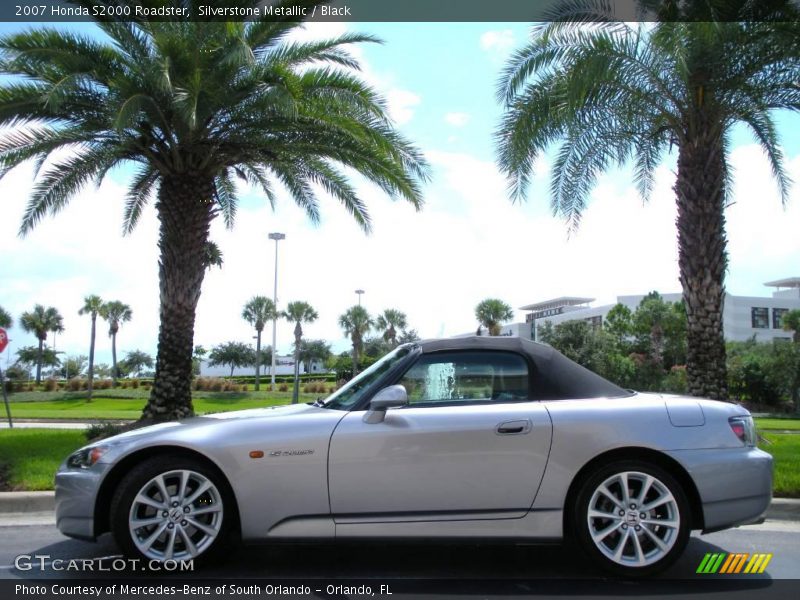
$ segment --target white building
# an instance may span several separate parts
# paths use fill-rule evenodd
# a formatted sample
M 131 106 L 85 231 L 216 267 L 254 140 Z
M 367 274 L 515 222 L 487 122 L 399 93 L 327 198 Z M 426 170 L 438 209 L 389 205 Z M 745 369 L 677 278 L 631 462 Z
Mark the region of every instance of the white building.
M 201 377 L 225 377 L 230 376 L 231 372 L 230 367 L 225 365 L 209 366 L 209 360 L 203 360 L 201 366 Z M 275 375 L 294 375 L 294 359 L 293 355 L 277 355 Z M 233 377 L 240 376 L 244 377 L 255 375 L 255 366 L 249 366 L 249 367 L 235 368 L 233 372 Z M 325 373 L 327 371 L 324 365 L 321 361 L 312 361 L 309 373 Z M 270 372 L 271 366 L 268 364 L 263 366 L 260 372 L 260 378 L 270 378 L 271 374 Z M 303 374 L 306 372 L 302 361 L 301 360 L 299 373 Z
M 800 309 L 800 276 L 767 282 L 765 286 L 775 288 L 770 297 L 755 297 L 726 294 L 723 311 L 723 327 L 725 339 L 729 341 L 745 341 L 754 337 L 758 341 L 764 342 L 780 339 L 791 339 L 792 333 L 783 330 L 781 326 L 782 315 L 790 310 Z M 589 321 L 596 327 L 600 327 L 614 304 L 591 306 L 594 298 L 574 297 L 562 297 L 519 307 L 528 312 L 525 323 L 516 323 L 504 326 L 500 335 L 515 335 L 531 339 L 537 339 L 538 328 L 548 321 L 555 325 L 562 322 L 581 319 Z M 617 296 L 617 301 L 634 311 L 646 295 Z M 660 294 L 665 301 L 674 302 L 681 300 L 681 293 Z

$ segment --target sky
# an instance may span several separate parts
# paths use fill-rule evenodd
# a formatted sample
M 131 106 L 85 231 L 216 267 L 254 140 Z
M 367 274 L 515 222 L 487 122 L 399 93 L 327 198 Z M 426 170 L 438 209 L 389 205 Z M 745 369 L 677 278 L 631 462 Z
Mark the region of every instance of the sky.
M 395 125 L 424 152 L 433 169 L 431 182 L 424 187 L 425 206 L 419 213 L 402 201 L 392 202 L 377 189 L 355 180 L 368 205 L 375 229 L 366 236 L 337 202 L 323 197 L 321 223 L 314 227 L 286 194 L 281 193 L 274 213 L 260 193 L 244 188 L 234 230 L 225 230 L 220 220 L 212 225 L 211 237 L 224 253 L 224 267 L 207 272 L 197 312 L 195 343 L 209 347 L 230 340 L 252 343 L 253 330 L 241 317 L 242 306 L 254 295 L 273 296 L 275 245 L 266 235 L 274 230 L 287 234 L 278 251 L 278 308 L 293 300 L 307 300 L 319 313 L 318 321 L 304 327 L 306 337 L 327 339 L 338 353 L 350 345 L 338 326 L 338 316 L 359 300 L 354 290 L 363 289 L 362 303 L 373 316 L 390 307 L 402 310 L 422 337 L 448 336 L 476 330 L 474 307 L 486 297 L 500 298 L 515 308 L 515 321 L 525 320 L 520 306 L 564 295 L 596 298 L 596 303 L 613 303 L 617 295 L 679 291 L 674 196 L 674 156 L 665 157 L 651 202 L 644 204 L 634 187 L 630 169 L 613 169 L 599 178 L 578 231 L 570 234 L 564 221 L 551 215 L 548 192 L 550 160 L 547 156 L 538 162 L 526 202 L 512 204 L 497 166 L 493 134 L 502 111 L 493 94 L 504 61 L 530 34 L 526 24 L 480 23 L 341 23 L 309 26 L 299 37 L 325 37 L 351 30 L 379 35 L 385 44 L 354 47 L 351 52 L 362 61 L 364 78 L 386 96 Z M 87 187 L 57 217 L 47 218 L 24 239 L 16 234 L 33 182 L 32 166 L 24 165 L 0 180 L 0 304 L 16 318 L 37 303 L 56 307 L 64 317 L 65 332 L 56 339 L 56 349 L 71 355 L 88 354 L 89 317 L 77 315 L 86 295 L 97 294 L 106 300 L 120 300 L 132 306 L 133 319 L 118 332 L 118 356 L 138 348 L 155 356 L 158 328 L 157 221 L 151 205 L 131 236 L 121 236 L 126 171 L 113 172 L 99 188 Z M 730 294 L 769 296 L 762 282 L 800 275 L 800 185 L 793 186 L 790 201 L 784 209 L 764 157 L 744 128 L 734 132 L 730 158 L 734 173 L 733 202 L 726 212 L 730 264 L 726 284 Z M 795 182 L 800 180 L 800 116 L 779 115 L 779 123 L 788 169 Z M 12 343 L 0 363 L 4 368 L 19 347 L 37 343 L 35 337 L 16 326 L 8 332 Z M 102 321 L 98 333 L 96 363 L 110 363 L 110 343 Z M 293 325 L 283 320 L 277 327 L 278 352 L 290 353 Z M 21 27 L 4 23 L 1 34 Z

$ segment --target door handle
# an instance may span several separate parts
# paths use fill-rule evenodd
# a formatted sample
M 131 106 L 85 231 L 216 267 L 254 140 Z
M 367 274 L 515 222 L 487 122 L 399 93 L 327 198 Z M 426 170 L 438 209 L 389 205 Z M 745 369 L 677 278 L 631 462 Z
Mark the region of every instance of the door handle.
M 496 433 L 500 435 L 510 435 L 527 434 L 531 428 L 531 424 L 530 420 L 526 419 L 522 420 L 507 421 L 499 424 L 496 429 Z

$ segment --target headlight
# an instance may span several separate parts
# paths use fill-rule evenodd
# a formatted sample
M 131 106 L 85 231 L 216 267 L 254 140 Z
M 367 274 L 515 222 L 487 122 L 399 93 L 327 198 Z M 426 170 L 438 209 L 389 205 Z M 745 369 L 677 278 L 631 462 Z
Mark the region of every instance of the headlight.
M 102 456 L 106 453 L 109 448 L 108 446 L 92 446 L 83 448 L 75 452 L 67 458 L 67 466 L 73 468 L 89 468 L 99 461 Z

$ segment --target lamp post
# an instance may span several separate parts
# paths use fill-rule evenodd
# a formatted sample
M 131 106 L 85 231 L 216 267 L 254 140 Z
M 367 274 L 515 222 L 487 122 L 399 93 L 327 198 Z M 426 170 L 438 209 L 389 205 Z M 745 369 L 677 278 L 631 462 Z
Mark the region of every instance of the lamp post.
M 275 309 L 275 313 L 273 317 L 272 340 L 271 367 L 271 386 L 274 392 L 276 380 L 275 381 L 276 358 L 276 334 L 277 312 L 277 292 L 278 270 L 278 242 L 286 238 L 285 234 L 277 232 L 268 233 L 268 238 L 275 241 L 275 258 L 274 281 L 274 293 L 273 300 Z
M 361 298 L 362 296 L 365 292 L 366 291 L 362 289 L 358 289 L 354 291 L 358 296 L 358 305 L 361 306 Z

